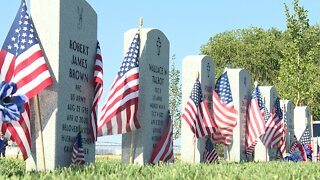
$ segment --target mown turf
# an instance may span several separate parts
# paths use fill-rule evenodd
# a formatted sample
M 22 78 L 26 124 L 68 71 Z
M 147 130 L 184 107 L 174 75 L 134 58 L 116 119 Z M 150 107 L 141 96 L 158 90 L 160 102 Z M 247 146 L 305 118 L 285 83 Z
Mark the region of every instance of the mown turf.
M 231 179 L 309 179 L 320 179 L 320 163 L 310 163 L 273 162 L 259 163 L 255 162 L 229 163 L 224 162 L 219 164 L 198 164 L 194 165 L 177 162 L 170 164 L 162 164 L 154 166 L 149 165 L 145 166 L 133 165 L 122 165 L 120 160 L 102 158 L 98 158 L 94 164 L 81 167 L 77 166 L 73 166 L 68 168 L 64 168 L 51 172 L 25 172 L 25 166 L 23 160 L 9 159 L 0 159 L 0 179 L 9 179 L 7 178 L 17 179 L 85 179 L 89 180 L 94 179 L 224 179 L 222 180 Z

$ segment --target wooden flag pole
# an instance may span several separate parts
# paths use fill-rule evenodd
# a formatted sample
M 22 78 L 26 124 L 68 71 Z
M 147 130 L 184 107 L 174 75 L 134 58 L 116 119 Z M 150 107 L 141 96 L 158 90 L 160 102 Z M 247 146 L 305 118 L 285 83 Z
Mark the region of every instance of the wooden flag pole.
M 38 135 L 40 143 L 41 158 L 43 170 L 46 170 L 46 166 L 44 152 L 43 137 L 42 133 L 41 116 L 40 110 L 39 99 L 38 95 L 37 94 L 34 98 L 34 105 L 35 117 L 36 127 L 38 130 Z M 28 5 L 26 0 L 24 0 L 24 2 L 28 10 Z M 30 13 L 30 18 L 32 18 L 31 15 Z
M 196 144 L 197 140 L 195 136 L 194 135 L 193 142 L 193 163 L 195 163 L 195 158 Z
M 285 109 L 287 113 L 285 102 L 284 98 L 283 100 L 283 113 L 282 111 L 283 115 L 282 120 L 283 118 L 282 124 L 283 128 L 282 132 L 284 131 L 285 127 Z M 286 148 L 287 148 L 286 144 L 287 138 L 283 138 L 286 137 L 286 132 L 283 134 L 282 134 L 282 138 L 286 140 L 282 143 L 284 143 Z M 288 152 L 286 150 L 285 148 L 285 152 Z M 280 150 L 281 152 L 281 149 Z M 282 155 L 282 152 L 281 153 Z
M 128 162 L 133 164 L 134 163 L 133 152 L 133 146 L 135 139 L 135 133 L 133 130 L 131 138 L 130 153 L 130 157 L 129 161 L 131 162 Z M 143 19 L 144 18 L 140 17 L 139 22 L 139 45 L 141 48 L 141 39 L 142 29 L 143 23 Z M 140 62 L 141 52 L 140 54 L 141 50 L 139 47 L 139 60 Z
M 264 111 L 264 119 L 265 121 L 266 112 L 266 108 L 267 110 L 266 106 L 266 102 L 265 97 L 263 97 Z M 268 160 L 268 147 L 266 146 L 265 145 L 266 149 L 266 155 L 265 153 L 266 157 L 266 160 Z
M 194 136 L 192 142 L 193 140 L 193 163 L 195 163 L 195 157 L 196 151 L 195 153 L 196 149 L 196 145 L 197 141 L 196 134 L 198 132 L 195 132 Z M 200 82 L 199 77 L 200 79 L 200 75 L 199 71 L 197 71 L 196 76 L 196 80 L 199 80 Z M 197 130 L 196 128 L 195 130 Z
M 40 143 L 41 158 L 43 167 L 43 170 L 47 170 L 46 169 L 45 157 L 44 152 L 43 137 L 42 133 L 41 116 L 40 111 L 39 98 L 37 94 L 34 98 L 34 102 L 35 118 L 37 126 L 38 131 L 38 135 Z

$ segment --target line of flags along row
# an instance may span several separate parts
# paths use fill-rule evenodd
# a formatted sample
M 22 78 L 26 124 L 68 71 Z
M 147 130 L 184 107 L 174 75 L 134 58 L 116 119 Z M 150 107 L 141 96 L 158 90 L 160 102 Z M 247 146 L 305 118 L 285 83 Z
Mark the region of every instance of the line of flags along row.
M 134 37 L 126 55 L 113 83 L 109 94 L 100 114 L 98 106 L 103 92 L 103 64 L 99 42 L 97 45 L 93 83 L 95 87 L 94 90 L 94 98 L 91 110 L 89 126 L 93 143 L 97 140 L 97 136 L 109 135 L 127 133 L 135 130 L 141 128 L 137 116 L 139 97 L 139 72 L 140 32 L 138 31 Z M 26 3 L 22 0 L 21 5 L 14 21 L 0 52 L 0 75 L 1 81 L 13 82 L 17 83 L 18 93 L 24 94 L 30 99 L 52 84 L 52 80 L 46 64 L 43 55 L 35 29 L 34 25 L 27 12 Z M 202 96 L 201 83 L 198 78 L 196 79 L 186 106 L 183 110 L 182 117 L 188 124 L 195 138 L 208 137 L 205 150 L 203 157 L 208 162 L 217 161 L 217 156 L 214 147 L 213 142 L 228 145 L 232 142 L 233 130 L 237 123 L 238 113 L 234 106 L 227 70 L 218 78 L 213 95 L 213 107 L 208 107 L 206 101 Z M 246 149 L 248 156 L 252 153 L 259 137 L 266 147 L 272 148 L 277 147 L 283 158 L 285 151 L 286 133 L 286 117 L 282 117 L 282 112 L 280 106 L 279 97 L 270 113 L 265 106 L 260 93 L 259 87 L 256 85 L 253 91 L 248 111 L 248 122 L 246 140 Z M 0 122 L 1 133 L 10 135 L 10 139 L 17 143 L 22 152 L 24 160 L 30 155 L 31 149 L 30 124 L 30 108 L 28 103 L 25 104 L 25 112 L 21 114 L 20 120 L 9 123 Z M 173 159 L 172 121 L 168 112 L 168 125 L 152 155 L 150 162 L 154 164 L 160 161 L 171 162 Z M 74 163 L 78 161 L 76 157 L 80 156 L 80 162 L 82 163 L 83 150 L 82 149 L 81 135 L 77 134 L 73 156 L 75 158 Z M 213 108 L 213 116 L 211 116 L 209 108 Z

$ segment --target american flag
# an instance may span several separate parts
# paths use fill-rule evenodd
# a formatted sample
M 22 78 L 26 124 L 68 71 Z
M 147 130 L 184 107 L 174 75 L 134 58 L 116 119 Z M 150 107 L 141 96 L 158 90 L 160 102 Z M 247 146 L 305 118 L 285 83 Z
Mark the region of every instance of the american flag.
M 294 136 L 294 140 L 291 145 L 289 152 L 289 154 L 292 154 L 297 146 L 298 142 L 298 141 L 295 135 Z
M 139 55 L 140 43 L 139 30 L 135 36 L 132 42 L 121 66 L 118 72 L 115 80 L 112 86 L 106 102 L 102 109 L 101 114 L 100 120 L 98 122 L 98 136 L 118 134 L 127 133 L 135 130 L 141 127 L 137 118 L 138 103 L 139 91 Z
M 233 129 L 237 124 L 237 117 L 238 113 L 236 109 L 234 107 L 232 95 L 228 78 L 227 71 L 225 71 L 218 79 L 215 86 L 215 90 L 213 93 L 213 103 L 214 125 L 214 132 L 212 136 L 213 140 L 221 143 L 227 145 L 231 143 L 233 134 Z
M 103 64 L 99 42 L 97 44 L 97 50 L 96 55 L 95 66 L 93 82 L 95 86 L 94 97 L 92 106 L 91 111 L 90 123 L 89 125 L 91 132 L 91 137 L 93 144 L 97 139 L 97 134 L 96 136 L 97 130 L 97 124 L 99 107 L 98 105 L 100 101 L 103 91 Z
M 150 161 L 151 164 L 155 164 L 159 162 L 159 161 L 168 162 L 173 162 L 174 158 L 173 151 L 173 129 L 172 122 L 169 112 L 168 114 L 168 125 L 165 131 L 157 145 L 153 152 L 151 156 Z
M 261 140 L 266 147 L 274 147 L 274 146 L 279 144 L 283 131 L 282 132 L 283 125 L 281 119 L 282 121 L 282 111 L 280 107 L 280 101 L 278 97 L 274 105 L 273 112 L 271 112 L 270 116 L 268 119 L 266 123 L 266 127 L 265 134 L 263 135 Z
M 286 134 L 287 128 L 285 127 L 284 126 L 283 130 L 280 142 L 279 143 L 280 152 L 281 152 L 283 158 L 285 156 L 286 152 Z
M 16 16 L 7 36 L 0 52 L 0 77 L 1 81 L 14 82 L 17 84 L 17 94 L 25 94 L 30 99 L 39 93 L 48 86 L 53 83 L 40 47 L 39 42 L 33 23 L 28 14 L 25 2 L 26 1 L 22 0 Z M 25 104 L 26 111 L 22 113 L 19 121 L 13 121 L 10 123 L 5 124 L 0 121 L 0 128 L 3 134 L 5 133 L 9 134 L 11 140 L 17 143 L 25 160 L 30 154 L 31 150 L 30 127 L 30 114 L 29 103 Z
M 303 144 L 311 144 L 311 140 L 310 131 L 308 127 L 306 127 L 302 135 L 303 136 L 301 136 L 299 141 Z
M 253 91 L 251 100 L 249 106 L 248 113 L 247 134 L 246 144 L 247 150 L 247 155 L 251 155 L 253 153 L 255 145 L 257 144 L 257 140 L 265 131 L 264 109 L 265 106 L 262 100 L 259 88 L 260 87 L 256 86 Z
M 206 163 L 210 163 L 214 162 L 218 160 L 218 155 L 214 147 L 214 144 L 212 142 L 210 137 L 208 138 L 207 139 L 205 149 L 203 156 L 204 162 Z
M 203 99 L 202 93 L 201 86 L 199 79 L 196 79 L 192 89 L 191 94 L 184 109 L 182 113 L 182 119 L 184 119 L 188 124 L 191 129 L 191 130 L 195 135 L 196 138 L 204 137 L 213 133 L 213 121 L 206 103 Z
M 281 139 L 279 143 L 280 151 L 282 155 L 282 157 L 284 157 L 286 153 L 286 140 L 287 124 L 287 111 L 285 111 L 286 108 L 284 104 L 283 113 L 284 111 L 283 115 L 284 114 L 283 118 L 282 131 Z
M 82 141 L 81 133 L 79 132 L 76 137 L 75 142 L 73 146 L 72 157 L 72 164 L 78 164 L 80 165 L 85 163 L 84 152 Z

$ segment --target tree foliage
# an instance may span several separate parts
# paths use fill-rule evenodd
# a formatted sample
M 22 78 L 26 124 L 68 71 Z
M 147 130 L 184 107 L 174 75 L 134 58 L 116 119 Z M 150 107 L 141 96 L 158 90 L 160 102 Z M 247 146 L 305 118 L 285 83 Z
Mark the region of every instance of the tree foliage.
M 278 76 L 279 70 L 279 63 L 278 59 L 281 57 L 281 53 L 280 49 L 282 45 L 280 40 L 281 36 L 281 31 L 274 28 L 268 30 L 264 30 L 261 28 L 254 27 L 250 27 L 250 28 L 228 31 L 218 34 L 212 38 L 210 38 L 208 43 L 200 48 L 202 54 L 210 55 L 213 59 L 215 63 L 217 71 L 216 75 L 219 76 L 227 65 L 231 68 L 244 68 L 251 72 L 253 80 L 257 80 L 262 83 L 267 84 L 273 83 L 274 77 Z
M 310 25 L 308 18 L 308 11 L 303 7 L 299 5 L 299 0 L 294 0 L 293 5 L 293 12 L 291 15 L 289 7 L 285 4 L 285 12 L 287 28 L 284 32 L 274 28 L 265 30 L 257 27 L 252 27 L 224 32 L 216 35 L 210 38 L 207 44 L 203 45 L 200 50 L 202 54 L 210 55 L 216 64 L 217 76 L 220 75 L 225 66 L 229 66 L 232 68 L 243 68 L 248 70 L 252 76 L 252 81 L 258 81 L 260 85 L 274 85 L 282 99 L 290 99 L 297 105 L 305 105 L 310 107 L 316 119 L 320 119 L 320 73 L 319 69 L 320 59 L 320 26 L 316 25 Z
M 289 8 L 285 3 L 285 10 L 287 25 L 287 30 L 283 33 L 284 45 L 282 52 L 284 56 L 280 60 L 280 72 L 276 86 L 281 95 L 288 99 L 293 100 L 296 105 L 305 105 L 311 107 L 313 113 L 318 119 L 320 116 L 320 109 L 318 106 L 320 102 L 320 88 L 319 84 L 320 78 L 319 70 L 320 30 L 319 26 L 310 26 L 307 13 L 309 12 L 298 4 L 299 0 L 295 0 L 293 3 L 293 8 L 294 12 L 291 16 Z
M 182 97 L 180 79 L 180 71 L 176 68 L 175 63 L 175 55 L 173 55 L 171 60 L 171 64 L 169 72 L 169 110 L 171 114 L 171 118 L 173 123 L 173 138 L 175 139 L 179 138 L 181 130 L 181 99 Z

